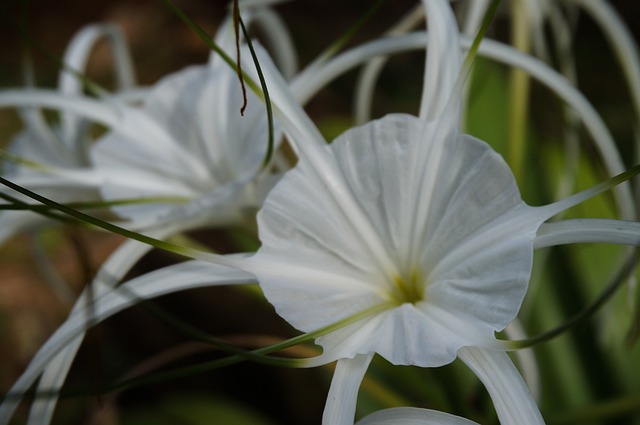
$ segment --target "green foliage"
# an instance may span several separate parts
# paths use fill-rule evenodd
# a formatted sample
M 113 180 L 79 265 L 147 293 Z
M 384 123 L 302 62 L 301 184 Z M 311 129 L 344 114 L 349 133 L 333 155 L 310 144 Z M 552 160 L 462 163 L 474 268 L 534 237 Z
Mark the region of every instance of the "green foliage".
M 273 425 L 274 423 L 270 421 L 261 414 L 257 412 L 249 405 L 241 404 L 236 401 L 204 394 L 185 394 L 177 396 L 169 397 L 156 403 L 152 406 L 145 406 L 122 413 L 121 424 L 126 425 L 173 425 L 177 424 L 184 425 Z

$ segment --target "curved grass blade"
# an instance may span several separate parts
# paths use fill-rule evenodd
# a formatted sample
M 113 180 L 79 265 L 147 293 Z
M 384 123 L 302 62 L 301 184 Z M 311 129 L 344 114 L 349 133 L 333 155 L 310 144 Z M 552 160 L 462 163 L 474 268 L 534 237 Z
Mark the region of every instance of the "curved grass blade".
M 355 322 L 389 308 L 392 304 L 381 304 L 318 330 L 300 335 L 272 345 L 249 351 L 233 347 L 238 353 L 228 357 L 191 366 L 179 368 L 151 375 L 118 382 L 106 388 L 105 391 L 113 391 L 154 384 L 166 380 L 187 377 L 211 371 L 243 362 L 248 360 L 257 361 L 277 366 L 300 368 L 313 367 L 326 362 L 318 363 L 312 359 L 294 359 L 278 357 L 264 357 L 268 355 L 304 343 L 312 341 L 318 337 Z M 74 390 L 69 393 L 74 394 L 78 390 Z M 317 359 L 323 359 L 322 354 Z
M 126 237 L 184 257 L 191 258 L 202 258 L 204 253 L 189 248 L 153 238 L 124 228 L 97 218 L 56 202 L 16 184 L 0 176 L 0 183 L 14 190 L 47 206 L 73 218 L 87 225 L 92 225 L 103 229 Z M 49 212 L 33 211 L 45 215 Z M 24 202 L 16 200 L 19 204 Z
M 640 259 L 640 249 L 635 249 L 623 265 L 617 274 L 605 288 L 602 292 L 592 303 L 559 326 L 540 335 L 525 339 L 510 341 L 505 341 L 515 349 L 520 349 L 530 347 L 536 344 L 546 342 L 579 325 L 592 317 L 616 292 L 624 284 L 634 271 Z
M 184 203 L 188 202 L 188 198 L 178 197 L 147 197 L 137 198 L 117 199 L 108 201 L 77 202 L 61 204 L 69 208 L 79 210 L 83 210 L 102 209 L 117 206 L 156 203 Z M 40 211 L 51 211 L 55 207 L 41 204 L 31 204 L 21 201 L 16 198 L 0 193 L 0 197 L 14 204 L 0 204 L 0 210 L 17 210 Z

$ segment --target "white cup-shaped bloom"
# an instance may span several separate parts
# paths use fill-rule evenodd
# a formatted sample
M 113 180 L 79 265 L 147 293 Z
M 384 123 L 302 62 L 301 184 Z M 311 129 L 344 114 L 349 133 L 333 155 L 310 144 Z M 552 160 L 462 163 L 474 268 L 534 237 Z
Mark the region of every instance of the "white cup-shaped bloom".
M 526 290 L 532 264 L 533 242 L 539 222 L 522 223 L 516 218 L 528 207 L 523 203 L 511 172 L 501 157 L 482 141 L 455 132 L 441 135 L 436 124 L 398 113 L 348 131 L 325 148 L 323 153 L 335 173 L 333 177 L 355 199 L 354 211 L 345 210 L 336 204 L 334 191 L 304 158 L 271 192 L 258 217 L 262 247 L 251 260 L 251 271 L 256 274 L 267 297 L 285 319 L 302 331 L 312 331 L 381 304 L 389 304 L 387 310 L 319 338 L 318 342 L 335 360 L 375 351 L 394 364 L 412 364 L 429 367 L 443 365 L 454 360 L 458 349 L 464 346 L 488 346 L 494 339 L 494 332 L 501 330 L 516 316 Z M 421 143 L 438 159 L 419 164 L 415 154 Z M 363 235 L 351 224 L 355 220 L 366 220 L 374 235 Z M 411 177 L 417 169 L 423 170 L 426 178 L 416 185 Z M 415 212 L 421 202 L 429 205 L 426 214 L 416 217 Z

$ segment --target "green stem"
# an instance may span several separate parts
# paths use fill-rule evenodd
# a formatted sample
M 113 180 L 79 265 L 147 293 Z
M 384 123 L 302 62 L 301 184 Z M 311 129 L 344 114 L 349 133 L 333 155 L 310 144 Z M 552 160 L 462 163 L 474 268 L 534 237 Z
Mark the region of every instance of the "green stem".
M 615 294 L 620 287 L 622 287 L 629 277 L 634 271 L 640 257 L 640 253 L 636 249 L 625 263 L 618 273 L 606 287 L 604 291 L 588 306 L 568 319 L 561 325 L 540 335 L 531 338 L 508 342 L 515 348 L 520 349 L 527 348 L 540 343 L 546 342 L 579 325 L 583 324 L 592 317 Z
M 191 376 L 211 371 L 243 362 L 247 360 L 258 360 L 262 363 L 269 363 L 279 366 L 298 367 L 302 368 L 306 367 L 304 359 L 265 358 L 264 356 L 293 346 L 311 341 L 317 338 L 381 312 L 393 307 L 393 303 L 382 303 L 315 331 L 303 334 L 276 344 L 254 350 L 248 351 L 233 347 L 233 350 L 238 350 L 238 354 L 193 366 L 185 367 L 115 383 L 102 390 L 108 392 L 153 384 L 167 380 Z M 62 395 L 81 395 L 86 393 L 86 388 L 62 391 Z M 38 393 L 37 397 L 43 397 L 49 395 Z
M 530 78 L 526 73 L 518 69 L 512 69 L 510 78 L 509 101 L 510 108 L 508 126 L 507 160 L 517 181 L 521 183 L 524 173 L 524 161 L 526 148 L 527 124 L 529 105 Z M 530 51 L 531 43 L 530 32 L 531 30 L 524 4 L 524 0 L 514 0 L 513 4 L 512 19 L 512 42 L 515 48 L 526 53 Z

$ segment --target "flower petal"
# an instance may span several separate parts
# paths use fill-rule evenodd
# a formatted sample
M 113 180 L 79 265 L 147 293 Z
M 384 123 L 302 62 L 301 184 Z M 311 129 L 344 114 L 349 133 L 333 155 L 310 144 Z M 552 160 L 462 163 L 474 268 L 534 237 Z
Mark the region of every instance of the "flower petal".
M 490 395 L 502 425 L 544 425 L 544 421 L 536 404 L 521 376 L 505 352 L 488 350 L 471 347 L 466 347 L 459 350 L 458 355 L 461 360 L 467 364 L 483 383 Z
M 68 46 L 63 59 L 65 67 L 60 73 L 58 86 L 61 93 L 71 95 L 82 95 L 84 88 L 84 81 L 77 73 L 82 74 L 85 70 L 91 50 L 101 38 L 105 38 L 113 46 L 116 69 L 116 75 L 122 88 L 127 89 L 133 87 L 135 83 L 133 67 L 131 60 L 122 32 L 117 26 L 105 24 L 95 24 L 86 26 L 76 33 Z M 85 146 L 76 146 L 76 142 L 85 142 L 78 134 L 80 123 L 78 117 L 68 113 L 62 113 L 60 126 L 61 134 L 61 139 L 69 149 L 76 149 L 85 150 Z M 74 74 L 68 70 L 75 70 Z
M 456 101 L 451 97 L 456 95 L 453 91 L 457 77 L 459 76 L 462 59 L 462 55 L 459 45 L 459 34 L 455 18 L 448 1 L 440 0 L 423 0 L 424 7 L 427 15 L 427 25 L 430 36 L 427 52 L 426 70 L 424 76 L 424 85 L 421 103 L 420 118 L 431 121 L 437 118 L 444 110 L 446 105 L 451 101 Z
M 116 124 L 122 111 L 118 108 L 118 104 L 101 101 L 79 96 L 63 95 L 54 90 L 40 89 L 9 89 L 0 91 L 0 107 L 33 106 L 44 108 L 54 108 L 74 113 L 103 124 L 111 126 Z
M 423 409 L 408 407 L 394 408 L 386 409 L 370 414 L 356 423 L 356 425 L 478 425 L 477 423 L 470 420 L 446 413 L 427 409 Z
M 551 246 L 574 243 L 609 243 L 636 246 L 640 246 L 640 223 L 619 220 L 605 219 L 572 219 L 555 222 L 546 223 L 541 226 L 537 234 L 534 244 L 536 249 Z
M 331 384 L 326 404 L 323 415 L 322 424 L 327 425 L 351 425 L 354 421 L 358 391 L 365 373 L 373 357 L 373 353 L 366 355 L 359 355 L 352 359 L 343 359 L 338 361 Z
M 496 348 L 495 340 L 492 336 L 493 330 L 484 325 L 471 322 L 466 318 L 460 318 L 432 304 L 422 303 L 416 305 L 406 303 L 400 306 L 344 327 L 318 338 L 316 342 L 326 349 L 322 356 L 328 360 L 351 357 L 356 353 L 362 354 L 376 352 L 394 364 L 409 365 L 417 365 L 423 367 L 437 367 L 450 363 L 456 356 L 456 351 L 462 346 L 471 345 Z

